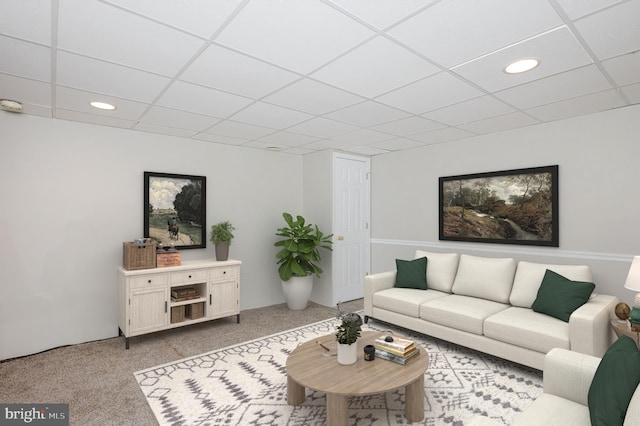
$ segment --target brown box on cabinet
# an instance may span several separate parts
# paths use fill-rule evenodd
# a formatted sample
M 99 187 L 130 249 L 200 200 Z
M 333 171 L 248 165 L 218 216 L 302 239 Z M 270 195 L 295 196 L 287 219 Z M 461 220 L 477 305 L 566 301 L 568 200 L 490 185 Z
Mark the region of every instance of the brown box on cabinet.
M 185 320 L 185 306 L 183 305 L 184 306 L 179 306 L 171 307 L 171 323 L 175 323 L 182 322 Z
M 204 316 L 204 302 L 197 302 L 199 303 L 195 303 L 187 305 L 186 306 L 186 312 L 185 314 L 188 319 L 196 319 L 200 318 Z
M 156 268 L 156 242 L 139 243 L 125 242 L 123 244 L 123 265 L 124 269 L 129 270 Z
M 157 267 L 181 266 L 181 253 L 177 252 L 166 252 L 164 253 L 159 253 L 156 255 L 157 259 Z

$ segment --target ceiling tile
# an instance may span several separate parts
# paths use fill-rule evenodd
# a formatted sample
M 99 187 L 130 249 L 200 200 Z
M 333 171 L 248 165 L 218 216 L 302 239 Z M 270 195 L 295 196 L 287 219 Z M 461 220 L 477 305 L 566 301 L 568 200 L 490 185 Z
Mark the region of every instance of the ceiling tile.
M 4 0 L 0 2 L 0 28 L 2 33 L 8 35 L 40 43 L 47 45 L 51 45 L 51 2 L 39 0 Z
M 382 154 L 389 152 L 389 151 L 383 149 L 375 148 L 367 146 L 357 146 L 355 147 L 343 148 L 343 150 L 351 153 L 363 155 L 368 155 L 370 156 Z
M 324 138 L 331 137 L 357 130 L 357 127 L 325 118 L 321 117 L 317 117 L 291 127 L 287 130 L 294 132 Z
M 370 147 L 390 151 L 402 150 L 414 148 L 424 146 L 423 143 L 408 139 L 404 138 L 396 138 L 388 140 L 371 144 Z
M 286 153 L 289 154 L 302 156 L 308 154 L 312 153 L 317 151 L 318 150 L 314 150 L 300 147 L 296 147 L 290 148 L 284 147 L 280 152 Z
M 196 83 L 217 89 L 257 99 L 262 97 L 300 78 L 298 75 L 263 62 L 232 51 L 226 48 L 215 45 L 210 45 L 184 72 L 179 79 Z
M 363 96 L 371 98 L 436 73 L 440 70 L 425 60 L 383 37 L 377 37 L 334 61 L 311 75 L 314 78 Z
M 75 0 L 59 0 L 59 28 L 58 46 L 62 49 L 165 75 L 174 75 L 202 47 L 203 41 L 197 38 L 133 14 L 97 1 Z M 127 27 L 128 31 L 121 30 Z
M 135 130 L 144 131 L 148 132 L 168 135 L 188 138 L 196 134 L 198 132 L 191 130 L 187 130 L 180 128 L 176 128 L 168 126 L 164 126 L 150 123 L 138 122 L 134 127 Z
M 472 132 L 453 127 L 446 128 L 429 132 L 416 135 L 411 135 L 411 139 L 423 142 L 427 144 L 432 144 L 461 139 L 468 137 L 474 136 L 477 134 Z
M 559 74 L 499 92 L 494 95 L 504 101 L 521 109 L 525 109 L 584 95 L 610 89 L 611 85 L 602 74 L 594 65 L 589 66 Z
M 45 47 L 28 42 L 13 39 L 8 37 L 0 36 L 0 68 L 0 72 L 47 82 L 51 82 L 51 48 Z
M 99 115 L 76 111 L 72 111 L 61 108 L 56 108 L 56 113 L 55 118 L 60 119 L 91 124 L 122 128 L 131 128 L 135 125 L 135 121 L 122 119 L 103 115 Z
M 593 113 L 619 107 L 625 104 L 615 90 L 608 90 L 601 92 L 587 95 L 537 107 L 526 110 L 526 112 L 542 121 L 550 121 L 564 119 Z
M 581 45 L 565 26 L 491 54 L 456 67 L 453 71 L 488 91 L 492 92 L 525 83 L 589 64 L 593 62 Z M 537 58 L 542 61 L 537 67 L 530 71 L 518 74 L 508 74 L 503 71 L 508 64 L 523 58 Z
M 250 124 L 278 129 L 283 129 L 289 127 L 313 117 L 308 114 L 290 109 L 262 102 L 256 102 L 232 116 L 233 120 L 239 121 Z
M 227 120 L 215 125 L 206 131 L 209 133 L 225 136 L 250 140 L 262 137 L 275 132 L 274 129 L 238 122 L 230 120 Z
M 575 19 L 597 11 L 606 7 L 620 2 L 622 0 L 557 0 L 560 5 L 571 19 Z
M 23 102 L 23 113 L 31 115 L 44 117 L 49 118 L 53 118 L 52 108 L 50 106 L 46 106 L 34 104 Z
M 250 2 L 221 33 L 215 41 L 219 43 L 301 73 L 307 74 L 340 54 L 345 52 L 373 35 L 372 31 L 329 6 L 321 2 L 313 0 L 297 0 L 295 1 L 262 1 Z
M 208 1 L 186 1 L 164 0 L 102 0 L 108 3 L 114 4 L 167 24 L 206 38 L 211 37 L 240 4 L 242 0 Z
M 335 136 L 330 139 L 341 142 L 345 142 L 354 145 L 368 145 L 377 142 L 394 138 L 394 136 L 385 133 L 377 132 L 372 130 L 366 129 L 361 129 L 346 134 Z
M 333 149 L 341 150 L 345 150 L 354 146 L 354 145 L 342 142 L 330 140 L 320 140 L 320 141 L 309 143 L 311 144 L 304 145 L 304 148 L 309 149 L 318 150 Z
M 498 117 L 494 117 L 459 126 L 462 130 L 466 130 L 475 133 L 484 134 L 502 131 L 536 124 L 540 122 L 520 112 L 513 113 Z
M 340 121 L 349 124 L 365 127 L 396 120 L 402 118 L 408 117 L 410 115 L 398 110 L 375 102 L 367 101 L 326 115 L 326 117 Z
M 462 101 L 482 95 L 483 92 L 455 77 L 445 72 L 436 75 L 406 86 L 377 98 L 378 101 L 416 114 L 420 114 L 440 108 Z
M 431 120 L 419 117 L 410 117 L 374 126 L 371 129 L 399 136 L 403 136 L 435 130 L 446 126 Z
M 57 68 L 57 80 L 58 84 L 70 87 L 94 92 L 107 94 L 128 99 L 149 103 L 155 100 L 169 82 L 168 78 L 145 72 L 69 53 L 61 51 L 58 53 Z
M 282 89 L 263 99 L 263 101 L 298 110 L 312 114 L 323 114 L 364 101 L 363 98 L 336 88 L 305 78 Z
M 492 0 L 475 1 L 461 0 L 450 0 L 440 2 L 428 8 L 389 31 L 389 34 L 426 56 L 448 67 L 459 64 L 509 45 L 516 41 L 522 40 L 560 25 L 564 23 L 547 1 L 514 1 Z
M 141 122 L 149 124 L 163 125 L 168 127 L 193 130 L 198 131 L 202 131 L 221 121 L 220 119 L 204 115 L 197 114 L 156 106 L 152 106 L 140 119 Z
M 601 63 L 603 66 L 616 83 L 621 86 L 637 82 L 640 82 L 640 50 L 632 53 L 607 60 Z
M 49 84 L 42 82 L 13 76 L 4 74 L 0 74 L 0 97 L 14 100 L 18 100 L 24 103 L 29 103 L 49 107 L 51 106 L 51 88 Z
M 260 138 L 257 140 L 266 143 L 277 144 L 291 147 L 296 146 L 304 145 L 316 141 L 320 138 L 317 137 L 305 135 L 284 131 L 280 131 Z
M 604 60 L 619 55 L 635 51 L 640 49 L 640 25 L 637 20 L 640 15 L 640 1 L 629 1 L 606 10 L 586 17 L 576 22 L 575 25 L 582 36 L 600 60 Z
M 184 82 L 177 81 L 172 84 L 158 101 L 157 104 L 163 106 L 201 114 L 224 118 L 229 116 L 248 105 L 253 101 L 251 99 L 213 89 Z
M 196 139 L 210 142 L 228 144 L 229 145 L 236 145 L 236 146 L 245 144 L 250 140 L 248 139 L 236 138 L 227 136 L 211 134 L 212 133 L 199 133 L 192 138 Z
M 396 1 L 392 2 L 387 0 L 329 0 L 334 4 L 352 14 L 371 25 L 379 29 L 385 28 L 411 14 L 422 7 L 434 2 L 436 0 L 410 0 Z
M 423 115 L 427 118 L 453 126 L 476 121 L 513 112 L 515 110 L 502 102 L 488 95 L 465 101 L 446 107 L 432 111 Z
M 629 100 L 632 104 L 636 104 L 640 103 L 640 83 L 636 83 L 631 85 L 625 86 L 621 89 L 624 94 Z
M 94 93 L 60 86 L 56 86 L 55 99 L 55 108 L 60 108 L 68 110 L 86 113 L 92 116 L 98 116 L 137 121 L 147 107 L 147 104 L 137 102 Z M 116 106 L 116 110 L 102 110 L 94 108 L 88 104 L 93 101 L 99 101 L 109 103 Z

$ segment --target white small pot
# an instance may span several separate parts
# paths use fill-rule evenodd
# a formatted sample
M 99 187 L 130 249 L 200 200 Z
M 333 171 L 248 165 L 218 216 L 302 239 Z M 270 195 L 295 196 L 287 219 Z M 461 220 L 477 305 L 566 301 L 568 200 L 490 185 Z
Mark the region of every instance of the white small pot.
M 351 344 L 345 344 L 337 343 L 337 360 L 339 364 L 346 365 L 354 364 L 357 360 L 357 342 Z
M 309 275 L 304 277 L 292 277 L 287 281 L 281 281 L 284 296 L 288 307 L 292 310 L 302 310 L 306 308 L 312 290 L 313 282 L 313 275 Z

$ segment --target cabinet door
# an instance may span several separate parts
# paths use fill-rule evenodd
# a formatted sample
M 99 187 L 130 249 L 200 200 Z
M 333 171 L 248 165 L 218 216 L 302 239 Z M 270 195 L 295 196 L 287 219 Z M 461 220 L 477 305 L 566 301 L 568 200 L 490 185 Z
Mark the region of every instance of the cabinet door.
M 129 302 L 129 325 L 130 335 L 141 334 L 158 330 L 167 325 L 168 313 L 168 308 L 167 287 L 149 287 L 151 288 L 132 290 Z
M 209 308 L 207 315 L 210 318 L 217 318 L 231 315 L 239 313 L 238 296 L 238 285 L 236 280 L 231 281 L 223 281 L 210 283 Z

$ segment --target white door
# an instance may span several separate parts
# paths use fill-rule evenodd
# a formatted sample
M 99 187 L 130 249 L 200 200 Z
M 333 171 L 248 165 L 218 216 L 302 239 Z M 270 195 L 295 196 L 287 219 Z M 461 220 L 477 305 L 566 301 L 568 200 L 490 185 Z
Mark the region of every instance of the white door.
M 369 227 L 370 217 L 370 158 L 335 153 L 333 160 L 333 223 L 334 244 L 333 249 L 333 270 L 334 302 L 343 302 L 363 297 L 363 281 L 370 268 L 370 231 Z

